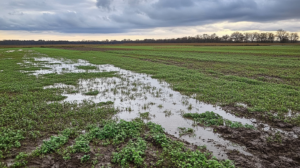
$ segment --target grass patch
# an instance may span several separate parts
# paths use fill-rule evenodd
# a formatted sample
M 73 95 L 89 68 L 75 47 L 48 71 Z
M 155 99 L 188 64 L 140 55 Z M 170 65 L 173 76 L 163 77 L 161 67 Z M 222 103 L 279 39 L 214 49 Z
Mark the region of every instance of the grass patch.
M 224 119 L 219 115 L 213 112 L 211 112 L 207 111 L 207 112 L 199 114 L 200 113 L 187 113 L 183 114 L 183 117 L 192 119 L 199 123 L 200 124 L 207 126 L 213 125 L 220 126 L 218 125 L 223 125 L 224 123 Z
M 92 91 L 84 93 L 86 95 L 98 95 L 99 93 L 99 91 Z
M 20 70 L 30 71 L 43 70 L 48 70 L 52 68 L 44 67 L 26 67 L 24 68 L 20 68 Z
M 26 140 L 31 143 L 40 138 L 46 139 L 34 154 L 39 156 L 52 153 L 60 154 L 67 160 L 71 158 L 77 153 L 81 154 L 81 164 L 89 164 L 94 157 L 91 151 L 96 143 L 102 147 L 111 147 L 116 148 L 112 162 L 121 166 L 134 165 L 143 167 L 147 164 L 145 151 L 154 146 L 162 150 L 157 153 L 154 167 L 167 167 L 171 165 L 175 167 L 234 167 L 230 161 L 219 161 L 214 158 L 207 151 L 191 150 L 182 143 L 171 139 L 167 136 L 161 126 L 150 122 L 146 124 L 140 120 L 115 122 L 109 120 L 118 112 L 112 106 L 106 107 L 111 102 L 103 102 L 98 104 L 91 102 L 83 102 L 79 104 L 66 102 L 62 103 L 52 102 L 64 99 L 61 89 L 43 89 L 43 87 L 59 83 L 77 86 L 79 80 L 112 77 L 119 77 L 114 72 L 92 73 L 80 73 L 48 74 L 38 77 L 21 73 L 19 69 L 36 70 L 41 67 L 21 67 L 17 63 L 23 62 L 23 57 L 27 52 L 20 52 L 6 53 L 4 50 L 1 54 L 0 68 L 4 70 L 0 74 L 0 157 L 5 158 L 11 156 L 12 149 L 27 145 L 22 141 Z M 289 117 L 285 115 L 289 110 L 300 111 L 300 85 L 299 81 L 300 75 L 299 56 L 299 49 L 288 47 L 264 47 L 260 49 L 253 47 L 248 48 L 222 47 L 213 48 L 209 47 L 165 48 L 142 47 L 123 47 L 139 49 L 130 51 L 120 50 L 100 52 L 85 52 L 56 49 L 36 48 L 31 49 L 53 57 L 61 56 L 68 59 L 85 59 L 95 64 L 112 64 L 121 68 L 151 75 L 155 78 L 168 82 L 173 89 L 187 95 L 195 94 L 197 100 L 213 104 L 220 103 L 224 105 L 233 104 L 237 102 L 242 102 L 248 105 L 249 115 L 260 113 L 262 118 L 273 118 L 300 125 L 300 117 Z M 203 114 L 184 114 L 202 125 L 226 125 L 233 128 L 245 127 L 254 128 L 252 126 L 226 120 L 216 114 L 211 112 Z M 34 156 L 20 152 L 16 158 L 16 166 L 24 167 L 29 159 Z M 69 128 L 77 130 L 68 135 L 61 132 Z M 74 141 L 73 146 L 65 147 L 71 136 Z M 270 141 L 281 141 L 277 134 L 271 137 Z M 183 128 L 181 133 L 191 133 L 189 129 Z M 149 116 L 149 114 L 141 113 L 141 118 Z M 79 132 L 86 129 L 85 135 Z M 190 105 L 189 109 L 197 108 Z M 170 113 L 165 110 L 166 116 Z M 263 115 L 268 111 L 269 115 Z M 163 108 L 162 104 L 157 107 Z M 83 67 L 88 69 L 93 67 Z M 59 135 L 50 137 L 54 134 Z M 277 114 L 272 116 L 273 112 Z
M 183 114 L 183 117 L 187 118 L 192 119 L 196 122 L 201 125 L 208 126 L 221 126 L 225 125 L 230 127 L 233 128 L 243 128 L 254 129 L 256 128 L 252 125 L 247 124 L 243 125 L 242 123 L 238 122 L 233 122 L 224 118 L 218 114 L 213 112 L 206 111 L 205 113 L 187 113 Z
M 115 102 L 109 101 L 105 102 L 102 102 L 98 103 L 98 106 L 103 106 L 115 104 L 113 103 Z
M 97 69 L 97 67 L 95 66 L 76 66 L 78 69 L 91 70 Z
M 143 119 L 150 119 L 150 113 L 149 112 L 145 112 L 143 113 L 139 113 L 140 117 Z
M 169 48 L 167 49 L 147 49 L 143 47 L 138 50 L 118 50 L 101 52 L 93 51 L 83 53 L 79 51 L 75 51 L 54 49 L 34 49 L 54 57 L 57 55 L 64 55 L 70 59 L 80 59 L 84 58 L 94 64 L 112 64 L 118 67 L 142 73 L 146 73 L 157 79 L 162 79 L 169 83 L 173 89 L 187 95 L 197 94 L 196 99 L 203 102 L 213 104 L 220 103 L 226 105 L 238 102 L 243 102 L 247 104 L 251 116 L 256 117 L 252 113 L 259 112 L 259 113 L 276 112 L 276 119 L 295 124 L 300 124 L 300 117 L 291 118 L 286 115 L 289 110 L 295 111 L 300 111 L 300 107 L 298 103 L 300 100 L 300 79 L 298 73 L 300 69 L 299 61 L 294 51 L 288 52 L 292 49 L 288 47 L 262 47 L 267 50 L 257 50 L 257 47 L 243 47 L 239 48 L 235 47 L 224 48 L 224 53 L 218 53 L 214 52 L 215 47 L 204 47 L 211 52 L 198 53 L 192 50 L 201 50 L 200 47 L 190 47 L 182 49 Z M 260 55 L 242 54 L 234 54 L 235 50 L 260 53 Z M 268 81 L 264 81 L 256 80 L 256 76 L 260 77 L 262 74 L 267 77 Z M 279 54 L 272 55 L 264 51 L 277 50 Z M 269 120 L 270 115 L 261 115 L 262 118 Z M 130 46 L 123 46 L 123 48 L 133 48 Z M 285 54 L 293 56 L 286 58 Z M 295 47 L 291 47 L 296 51 L 299 50 Z M 223 51 L 221 46 L 217 48 Z M 217 72 L 212 74 L 211 71 Z M 261 111 L 254 111 L 257 109 Z

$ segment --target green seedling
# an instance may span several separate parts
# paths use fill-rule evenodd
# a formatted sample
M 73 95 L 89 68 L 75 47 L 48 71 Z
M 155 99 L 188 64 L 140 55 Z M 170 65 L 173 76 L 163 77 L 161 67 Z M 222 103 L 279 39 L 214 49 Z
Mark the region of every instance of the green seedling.
M 81 163 L 85 163 L 85 162 L 89 161 L 90 157 L 90 155 L 85 155 L 81 157 Z
M 138 166 L 142 166 L 144 161 L 143 157 L 145 156 L 145 151 L 147 147 L 146 145 L 146 141 L 141 138 L 136 138 L 138 139 L 134 142 L 130 140 L 127 145 L 127 146 L 123 148 L 120 152 L 113 153 L 112 162 L 118 164 L 123 167 L 128 167 L 129 165 L 129 163 L 133 163 Z

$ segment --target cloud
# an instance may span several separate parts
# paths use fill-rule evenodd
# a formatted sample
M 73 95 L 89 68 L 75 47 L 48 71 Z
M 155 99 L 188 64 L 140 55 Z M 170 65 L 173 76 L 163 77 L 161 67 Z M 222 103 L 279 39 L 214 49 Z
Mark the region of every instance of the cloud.
M 110 10 L 111 10 L 111 5 L 113 0 L 97 0 L 96 6 L 99 8 Z
M 173 1 L 167 0 L 159 0 L 159 1 L 153 4 L 153 7 L 157 9 L 165 9 L 172 8 L 177 9 L 186 7 L 190 7 L 194 5 L 197 2 L 193 0 L 183 0 L 185 1 L 179 0 L 171 0 Z
M 13 11 L 8 13 L 10 15 L 23 15 L 23 12 Z
M 132 32 L 143 29 L 168 28 L 191 26 L 205 26 L 220 23 L 228 23 L 228 26 L 222 24 L 224 29 L 236 30 L 238 27 L 242 30 L 249 30 L 259 28 L 266 30 L 274 30 L 278 29 L 281 21 L 290 26 L 287 29 L 299 31 L 298 17 L 300 16 L 300 10 L 297 9 L 300 5 L 300 0 L 202 0 L 63 0 L 65 1 L 57 0 L 50 1 L 42 0 L 10 0 L 10 1 L 0 1 L 0 30 L 15 30 L 38 31 L 53 31 L 67 33 L 121 33 Z M 229 24 L 230 23 L 239 23 L 241 22 L 252 22 L 251 26 L 246 27 L 241 24 Z

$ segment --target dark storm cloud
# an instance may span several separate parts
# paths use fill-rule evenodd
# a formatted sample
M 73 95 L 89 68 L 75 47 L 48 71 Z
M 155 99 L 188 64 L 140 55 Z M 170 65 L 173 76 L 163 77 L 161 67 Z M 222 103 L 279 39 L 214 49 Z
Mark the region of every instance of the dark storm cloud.
M 196 1 L 194 0 L 171 0 L 173 1 L 167 0 L 161 0 L 159 1 L 153 5 L 154 7 L 154 8 L 158 9 L 175 8 L 190 7 L 194 5 Z
M 70 33 L 115 33 L 135 31 L 137 29 L 143 29 L 161 27 L 194 26 L 198 26 L 226 21 L 230 22 L 247 21 L 267 24 L 271 22 L 283 20 L 296 19 L 300 16 L 300 11 L 298 8 L 300 5 L 300 0 L 95 0 L 54 0 L 50 1 L 42 0 L 10 0 L 10 1 L 0 1 L 0 30 L 15 30 L 42 31 L 47 30 Z M 299 29 L 299 25 L 295 24 L 294 29 Z M 274 31 L 279 27 L 273 27 Z

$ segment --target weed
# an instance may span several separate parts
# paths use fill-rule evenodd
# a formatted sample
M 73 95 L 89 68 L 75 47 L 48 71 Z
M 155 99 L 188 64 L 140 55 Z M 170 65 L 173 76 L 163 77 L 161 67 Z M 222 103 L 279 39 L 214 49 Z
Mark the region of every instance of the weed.
M 213 112 L 211 112 L 207 111 L 207 112 L 199 114 L 200 113 L 187 113 L 183 114 L 183 117 L 190 118 L 201 124 L 208 126 L 213 125 L 220 126 L 218 125 L 223 125 L 224 121 L 224 119 L 219 115 Z
M 85 163 L 86 162 L 90 159 L 90 155 L 85 155 L 81 157 L 81 163 Z
M 43 141 L 43 143 L 41 147 L 37 150 L 39 152 L 36 152 L 42 154 L 46 154 L 48 153 L 53 152 L 57 149 L 61 147 L 63 145 L 68 142 L 69 136 L 74 133 L 71 129 L 67 129 L 62 132 L 62 135 L 56 136 L 51 136 L 49 141 Z
M 267 137 L 266 140 L 267 138 L 267 142 L 273 142 L 282 143 L 283 138 L 282 137 L 280 132 L 278 130 L 276 133 L 272 135 Z
M 142 166 L 144 161 L 143 156 L 144 158 L 146 147 L 147 149 L 146 142 L 146 141 L 139 137 L 134 141 L 130 140 L 126 146 L 119 152 L 113 153 L 112 162 L 115 163 L 116 163 L 123 167 L 129 167 L 129 163 L 133 163 L 138 166 Z
M 180 136 L 193 134 L 195 131 L 191 128 L 178 127 L 179 131 L 179 134 Z
M 192 110 L 193 106 L 192 108 L 192 104 L 190 104 L 189 103 L 188 110 Z
M 149 112 L 145 112 L 143 113 L 139 113 L 140 117 L 143 119 L 148 119 L 149 121 L 150 117 L 150 113 Z
M 225 125 L 230 127 L 233 128 L 243 128 L 254 129 L 256 128 L 252 125 L 247 124 L 243 125 L 242 123 L 238 122 L 233 122 L 229 120 L 225 120 Z
M 233 122 L 229 120 L 225 119 L 223 119 L 223 117 L 213 112 L 211 112 L 207 111 L 207 112 L 199 114 L 200 113 L 184 113 L 183 116 L 184 117 L 192 119 L 196 122 L 202 125 L 209 126 L 220 126 L 225 124 L 225 125 L 230 127 L 233 128 L 243 128 L 254 129 L 256 128 L 252 125 L 247 124 L 243 125 L 242 123 L 238 122 Z
M 173 141 L 164 134 L 164 129 L 159 125 L 150 122 L 146 124 L 148 125 L 147 126 L 150 130 L 150 135 L 147 135 L 153 138 L 154 142 L 158 144 L 163 148 L 163 152 L 160 156 L 160 160 L 156 163 L 156 166 L 161 167 L 166 167 L 170 165 L 172 165 L 175 167 L 221 167 L 234 168 L 234 166 L 231 161 L 228 160 L 219 162 L 215 158 L 209 159 L 210 154 L 208 153 L 203 153 L 199 151 L 192 151 L 184 147 L 183 143 L 175 141 Z
M 168 117 L 172 115 L 172 114 L 171 110 L 166 110 L 162 112 L 165 113 L 165 116 Z
M 20 140 L 22 140 L 26 137 L 24 137 L 24 131 L 20 130 L 15 131 L 8 128 L 2 128 L 4 127 L 0 128 L 0 150 L 2 149 L 7 150 L 12 148 L 13 147 L 21 147 Z

